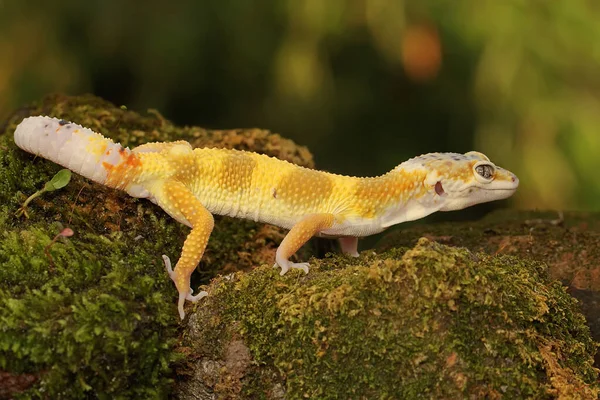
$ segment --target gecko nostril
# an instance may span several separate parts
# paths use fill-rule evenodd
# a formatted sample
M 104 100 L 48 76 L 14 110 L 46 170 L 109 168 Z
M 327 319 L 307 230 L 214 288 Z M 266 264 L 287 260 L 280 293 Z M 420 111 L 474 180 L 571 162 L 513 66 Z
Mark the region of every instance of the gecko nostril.
M 516 177 L 514 176 L 512 176 L 512 182 L 515 182 L 516 181 Z

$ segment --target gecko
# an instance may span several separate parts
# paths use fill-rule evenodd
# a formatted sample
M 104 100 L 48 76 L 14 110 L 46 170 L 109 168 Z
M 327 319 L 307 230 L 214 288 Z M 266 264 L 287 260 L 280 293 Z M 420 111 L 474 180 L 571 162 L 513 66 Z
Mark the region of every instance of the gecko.
M 276 225 L 289 230 L 276 251 L 274 267 L 280 267 L 282 276 L 292 267 L 308 273 L 309 263 L 291 262 L 290 257 L 313 236 L 339 238 L 342 253 L 358 258 L 358 238 L 381 232 L 393 225 L 422 218 L 435 212 L 457 210 L 481 203 L 508 198 L 516 191 L 520 181 L 515 174 L 492 163 L 489 158 L 480 152 L 454 153 L 430 153 L 409 159 L 382 175 L 375 177 L 352 177 L 306 168 L 266 155 L 238 150 L 211 148 L 193 148 L 187 141 L 151 142 L 129 149 L 96 132 L 72 122 L 45 116 L 26 117 L 16 128 L 13 140 L 21 149 L 52 161 L 98 183 L 124 191 L 134 197 L 147 199 L 161 207 L 169 216 L 191 228 L 174 269 L 167 255 L 162 256 L 165 267 L 179 294 L 177 306 L 181 320 L 185 317 L 184 306 L 186 301 L 196 302 L 209 294 L 205 290 L 195 294 L 190 286 L 190 277 L 201 260 L 214 225 L 213 215 L 222 215 Z

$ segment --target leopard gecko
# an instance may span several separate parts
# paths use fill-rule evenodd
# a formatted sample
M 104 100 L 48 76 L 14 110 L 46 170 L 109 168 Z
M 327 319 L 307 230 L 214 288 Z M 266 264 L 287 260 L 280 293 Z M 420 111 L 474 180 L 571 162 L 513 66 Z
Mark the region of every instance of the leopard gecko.
M 179 293 L 178 308 L 180 317 L 184 319 L 184 304 L 186 300 L 195 302 L 208 294 L 204 290 L 193 296 L 189 278 L 203 256 L 214 223 L 213 214 L 249 219 L 278 226 L 290 230 L 276 251 L 275 266 L 281 267 L 281 276 L 291 268 L 299 268 L 308 273 L 308 263 L 292 263 L 289 258 L 314 235 L 339 239 L 343 253 L 356 257 L 358 238 L 378 233 L 393 225 L 422 218 L 437 211 L 459 210 L 476 204 L 507 198 L 516 191 L 520 181 L 514 174 L 494 164 L 484 154 L 473 151 L 465 153 L 431 153 L 409 159 L 381 176 L 364 178 L 340 175 L 301 167 L 285 161 L 252 152 L 212 148 L 194 148 L 186 141 L 144 144 L 130 150 L 85 127 L 52 117 L 36 116 L 23 119 L 14 132 L 14 141 L 21 149 L 57 163 L 100 184 L 125 191 L 131 196 L 148 199 L 158 205 L 173 218 L 192 228 L 183 245 L 181 256 L 173 270 L 168 256 L 163 255 L 165 266 Z

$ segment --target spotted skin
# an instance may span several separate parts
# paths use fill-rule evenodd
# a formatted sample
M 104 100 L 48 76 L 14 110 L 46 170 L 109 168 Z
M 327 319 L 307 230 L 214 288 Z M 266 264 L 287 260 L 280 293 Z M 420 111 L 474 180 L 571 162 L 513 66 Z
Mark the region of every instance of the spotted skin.
M 493 164 L 483 153 L 430 153 L 406 161 L 382 176 L 369 178 L 350 177 L 304 168 L 278 159 L 255 153 L 225 149 L 193 148 L 185 141 L 166 143 L 148 143 L 130 150 L 91 130 L 67 121 L 41 116 L 26 118 L 15 130 L 15 143 L 24 150 L 51 160 L 104 185 L 123 190 L 135 197 L 147 198 L 157 204 L 176 220 L 191 227 L 175 269 L 171 270 L 169 257 L 163 256 L 166 267 L 179 293 L 178 310 L 183 319 L 185 300 L 196 301 L 205 296 L 205 291 L 193 296 L 189 278 L 202 257 L 214 225 L 213 214 L 249 219 L 273 224 L 290 230 L 277 250 L 275 266 L 281 267 L 282 276 L 291 268 L 298 268 L 308 272 L 308 263 L 290 263 L 289 258 L 313 236 L 338 237 L 344 253 L 358 257 L 357 238 L 381 232 L 392 225 L 421 218 L 434 212 L 456 210 L 480 203 L 507 198 L 518 188 L 519 180 L 514 174 Z M 492 172 L 487 176 L 481 175 L 483 170 Z

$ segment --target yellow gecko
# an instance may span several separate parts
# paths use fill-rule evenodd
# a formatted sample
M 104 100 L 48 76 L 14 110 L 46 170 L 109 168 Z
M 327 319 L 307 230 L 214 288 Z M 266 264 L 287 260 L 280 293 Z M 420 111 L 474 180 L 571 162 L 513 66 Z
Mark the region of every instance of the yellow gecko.
M 357 238 L 381 232 L 392 225 L 421 218 L 434 212 L 456 210 L 480 203 L 507 198 L 517 190 L 519 180 L 514 174 L 493 164 L 484 154 L 472 151 L 465 154 L 449 153 L 432 153 L 409 159 L 384 175 L 367 178 L 345 176 L 304 168 L 269 156 L 243 151 L 208 148 L 192 148 L 188 142 L 148 143 L 130 150 L 91 130 L 71 122 L 43 116 L 25 118 L 17 127 L 14 134 L 15 143 L 22 149 L 50 160 L 103 185 L 122 190 L 135 197 L 146 198 L 158 205 L 176 220 L 192 228 L 184 243 L 181 255 L 173 271 L 168 257 L 163 255 L 165 266 L 179 293 L 178 311 L 183 320 L 185 299 L 194 302 L 207 295 L 204 290 L 194 296 L 190 284 L 190 277 L 203 255 L 214 224 L 213 214 L 249 219 L 290 229 L 276 252 L 275 267 L 280 266 L 282 276 L 291 268 L 299 268 L 308 273 L 308 263 L 290 263 L 289 258 L 314 235 L 339 238 L 344 253 L 357 257 Z

